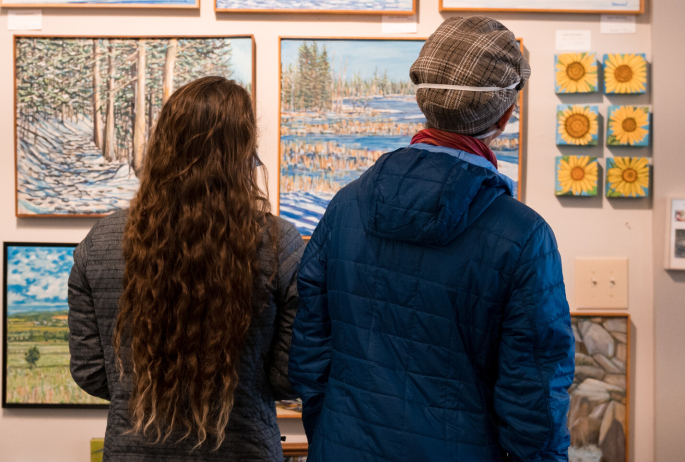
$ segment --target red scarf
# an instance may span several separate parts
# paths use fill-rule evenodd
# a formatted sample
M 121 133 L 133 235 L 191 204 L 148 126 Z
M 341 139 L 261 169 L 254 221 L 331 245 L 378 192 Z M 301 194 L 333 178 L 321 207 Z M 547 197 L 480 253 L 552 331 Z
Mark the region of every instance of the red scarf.
M 472 137 L 435 129 L 423 129 L 416 134 L 411 140 L 411 144 L 421 143 L 436 146 L 440 146 L 464 151 L 484 158 L 493 164 L 496 169 L 498 168 L 497 158 L 490 148 L 481 141 Z

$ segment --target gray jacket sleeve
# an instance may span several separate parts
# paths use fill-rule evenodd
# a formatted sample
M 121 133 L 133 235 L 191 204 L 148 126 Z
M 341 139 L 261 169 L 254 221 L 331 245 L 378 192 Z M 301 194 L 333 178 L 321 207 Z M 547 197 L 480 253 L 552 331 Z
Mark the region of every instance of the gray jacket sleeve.
M 300 234 L 294 226 L 282 220 L 277 220 L 280 222 L 278 267 L 276 277 L 276 298 L 277 312 L 275 320 L 274 333 L 270 354 L 269 369 L 269 380 L 276 400 L 297 398 L 298 396 L 292 388 L 288 376 L 288 364 L 292 333 L 292 327 L 298 306 L 297 283 L 297 271 L 305 246 L 304 242 Z
M 110 400 L 110 396 L 105 368 L 105 358 L 97 323 L 91 290 L 85 270 L 88 259 L 89 236 L 74 250 L 74 265 L 71 271 L 68 284 L 68 294 L 69 314 L 68 319 L 69 331 L 70 368 L 73 379 L 83 390 L 92 395 L 103 399 Z

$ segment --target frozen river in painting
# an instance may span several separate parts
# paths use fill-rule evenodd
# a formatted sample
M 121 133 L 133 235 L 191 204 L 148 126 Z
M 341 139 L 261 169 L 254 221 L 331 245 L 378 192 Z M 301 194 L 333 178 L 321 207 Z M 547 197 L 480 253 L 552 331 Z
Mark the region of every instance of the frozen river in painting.
M 323 215 L 328 204 L 338 190 L 357 178 L 372 165 L 380 155 L 408 146 L 412 137 L 426 122 L 413 97 L 388 96 L 383 98 L 343 100 L 345 106 L 350 112 L 354 107 L 354 112 L 344 113 L 285 113 L 282 120 L 281 153 L 282 157 L 280 166 L 281 186 L 279 208 L 280 215 L 293 223 L 304 236 L 310 236 Z M 519 133 L 518 113 L 515 113 L 505 133 L 493 147 L 499 163 L 499 171 L 517 182 L 519 167 L 518 143 Z

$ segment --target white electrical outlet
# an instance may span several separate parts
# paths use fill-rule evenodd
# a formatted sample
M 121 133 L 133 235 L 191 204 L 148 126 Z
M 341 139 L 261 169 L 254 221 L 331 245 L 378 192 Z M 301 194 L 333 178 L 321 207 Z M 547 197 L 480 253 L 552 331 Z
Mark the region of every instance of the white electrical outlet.
M 628 258 L 577 258 L 575 265 L 575 304 L 578 309 L 628 309 Z

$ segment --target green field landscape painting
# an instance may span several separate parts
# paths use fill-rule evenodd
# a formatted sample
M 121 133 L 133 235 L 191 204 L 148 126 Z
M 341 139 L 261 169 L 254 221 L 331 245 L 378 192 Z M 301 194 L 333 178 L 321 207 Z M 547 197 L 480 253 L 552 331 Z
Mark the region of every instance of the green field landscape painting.
M 69 369 L 68 326 L 68 280 L 73 262 L 74 245 L 44 244 L 25 244 L 5 243 L 4 256 L 4 324 L 5 342 L 3 348 L 5 368 L 3 372 L 3 405 L 9 407 L 107 405 L 107 401 L 90 396 L 79 388 L 71 377 Z

